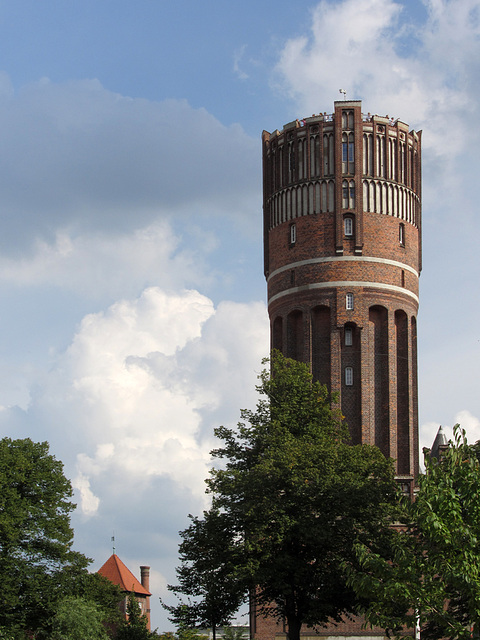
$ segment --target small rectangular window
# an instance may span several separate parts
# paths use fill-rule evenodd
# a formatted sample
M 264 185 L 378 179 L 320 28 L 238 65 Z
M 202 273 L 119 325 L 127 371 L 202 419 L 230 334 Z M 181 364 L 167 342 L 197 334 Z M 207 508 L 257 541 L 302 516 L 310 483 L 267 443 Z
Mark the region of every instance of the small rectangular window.
M 351 367 L 346 367 L 345 370 L 345 385 L 348 386 L 353 386 L 353 368 Z
M 405 246 L 405 227 L 403 223 L 400 223 L 399 228 L 399 241 L 400 245 Z
M 344 220 L 344 232 L 345 236 L 352 236 L 353 234 L 353 221 L 351 217 L 346 217 Z
M 349 310 L 353 310 L 354 308 L 354 302 L 353 293 L 347 293 L 346 296 L 346 309 Z
M 295 224 L 291 224 L 290 227 L 290 244 L 295 244 L 296 242 L 296 226 Z
M 353 342 L 353 329 L 350 327 L 346 327 L 345 330 L 345 346 L 352 346 Z

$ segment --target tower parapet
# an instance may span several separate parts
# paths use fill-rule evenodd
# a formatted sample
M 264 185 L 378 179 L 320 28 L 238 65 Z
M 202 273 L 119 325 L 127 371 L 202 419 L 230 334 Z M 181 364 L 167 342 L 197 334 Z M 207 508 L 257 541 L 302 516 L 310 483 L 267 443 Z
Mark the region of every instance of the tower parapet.
M 336 101 L 333 114 L 322 114 L 291 122 L 273 133 L 263 132 L 264 213 L 264 264 L 268 287 L 268 304 L 271 326 L 271 346 L 296 359 L 310 363 L 314 377 L 339 394 L 340 405 L 350 429 L 352 442 L 375 444 L 396 461 L 398 477 L 410 485 L 418 471 L 418 415 L 416 321 L 419 299 L 418 281 L 421 268 L 421 132 L 409 131 L 408 125 L 392 118 L 362 113 L 361 101 Z

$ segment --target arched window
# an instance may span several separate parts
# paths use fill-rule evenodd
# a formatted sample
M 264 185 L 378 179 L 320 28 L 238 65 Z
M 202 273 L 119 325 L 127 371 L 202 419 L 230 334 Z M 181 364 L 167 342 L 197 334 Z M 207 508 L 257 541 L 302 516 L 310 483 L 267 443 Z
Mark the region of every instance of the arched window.
M 289 167 L 288 165 L 289 171 L 289 175 L 288 173 L 290 183 L 294 181 L 295 179 L 295 173 L 296 173 L 295 169 L 296 165 L 295 150 L 294 144 L 295 143 L 291 142 L 288 144 L 289 158 Z
M 353 386 L 353 367 L 345 367 L 345 385 L 348 386 Z
M 349 197 L 348 188 L 348 181 L 343 179 L 342 184 L 342 206 L 344 209 L 348 208 Z
M 353 133 L 344 133 L 342 136 L 342 173 L 354 173 L 354 137 Z
M 323 139 L 323 157 L 324 171 L 324 175 L 330 175 L 334 173 L 334 155 L 333 134 L 324 134 Z
M 376 138 L 377 146 L 377 177 L 385 177 L 385 136 L 381 135 L 377 135 L 377 140 Z
M 373 175 L 373 138 L 372 134 L 363 134 L 363 170 L 364 174 L 369 175 Z
M 342 208 L 349 208 L 353 209 L 355 206 L 355 184 L 354 180 L 342 180 Z
M 346 216 L 344 219 L 344 235 L 348 237 L 352 237 L 353 235 L 353 218 L 350 216 Z
M 353 110 L 343 110 L 342 113 L 342 128 L 344 129 L 348 129 L 352 130 L 354 126 L 354 117 Z
M 352 346 L 353 344 L 353 327 L 349 326 L 348 326 L 346 327 L 345 328 L 345 335 L 344 333 L 345 346 Z
M 298 179 L 301 180 L 304 178 L 304 141 L 299 139 L 298 144 Z

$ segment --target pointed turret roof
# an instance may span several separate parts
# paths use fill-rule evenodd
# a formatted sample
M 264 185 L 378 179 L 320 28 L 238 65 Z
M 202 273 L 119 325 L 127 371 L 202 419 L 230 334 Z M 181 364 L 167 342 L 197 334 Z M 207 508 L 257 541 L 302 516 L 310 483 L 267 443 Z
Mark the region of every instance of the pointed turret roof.
M 443 430 L 442 426 L 440 426 L 437 433 L 436 437 L 432 446 L 430 456 L 437 459 L 439 458 L 440 452 L 443 448 L 443 450 L 447 447 L 448 443 L 447 439 Z
M 122 590 L 129 593 L 133 591 L 137 595 L 142 595 L 149 596 L 151 595 L 133 574 L 120 559 L 116 554 L 113 554 L 97 572 L 115 584 L 119 585 Z

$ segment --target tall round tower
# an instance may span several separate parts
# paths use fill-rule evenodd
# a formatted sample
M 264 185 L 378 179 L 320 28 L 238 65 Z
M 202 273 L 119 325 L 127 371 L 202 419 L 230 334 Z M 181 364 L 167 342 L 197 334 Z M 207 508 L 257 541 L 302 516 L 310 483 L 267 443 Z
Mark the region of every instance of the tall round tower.
M 361 101 L 336 101 L 333 114 L 318 115 L 285 125 L 282 131 L 263 132 L 264 212 L 264 254 L 271 328 L 271 345 L 290 357 L 310 363 L 314 377 L 338 394 L 340 406 L 350 430 L 353 443 L 376 444 L 386 455 L 396 459 L 397 477 L 410 492 L 418 470 L 418 414 L 416 324 L 421 253 L 421 132 L 409 131 L 408 125 L 393 118 L 362 114 Z

